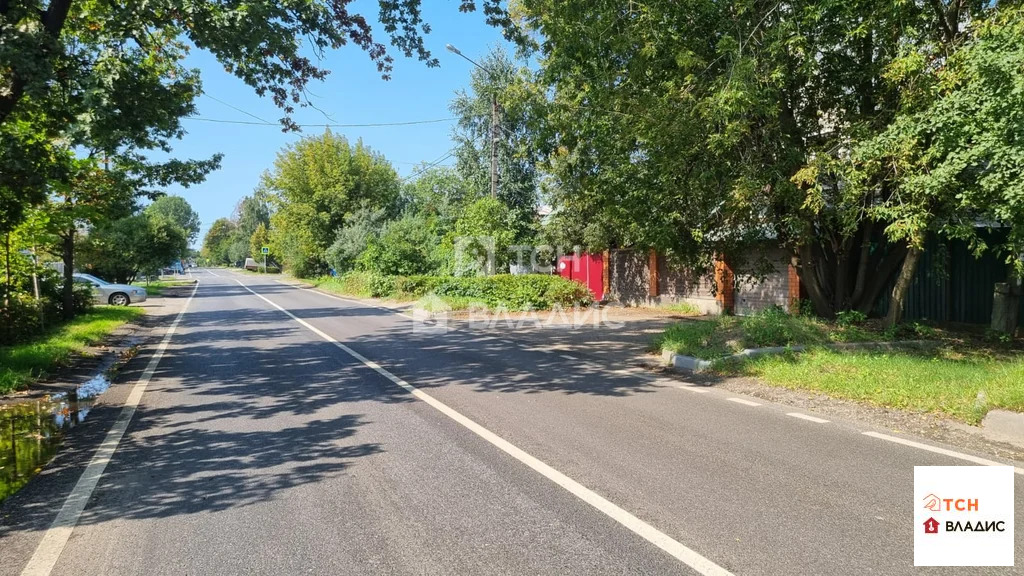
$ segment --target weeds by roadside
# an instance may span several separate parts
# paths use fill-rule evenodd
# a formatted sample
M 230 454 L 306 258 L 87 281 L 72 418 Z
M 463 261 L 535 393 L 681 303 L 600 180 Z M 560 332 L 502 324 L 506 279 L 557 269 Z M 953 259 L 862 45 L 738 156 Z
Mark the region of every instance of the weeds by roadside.
M 1024 412 L 1024 354 L 1012 341 L 978 333 L 943 329 L 917 322 L 906 323 L 893 328 L 885 328 L 858 313 L 843 313 L 832 323 L 802 315 L 792 316 L 779 309 L 769 309 L 753 316 L 743 317 L 722 317 L 676 323 L 654 340 L 654 351 L 665 350 L 709 360 L 718 360 L 747 348 L 805 346 L 805 351 L 718 362 L 712 367 L 713 372 L 729 376 L 752 376 L 771 386 L 820 392 L 831 396 L 906 410 L 938 413 L 972 424 L 978 424 L 992 407 Z M 934 341 L 934 345 L 916 349 L 880 350 L 835 350 L 826 348 L 828 344 L 851 342 L 896 342 L 908 340 Z
M 99 342 L 120 326 L 144 314 L 144 309 L 135 307 L 125 307 L 103 306 L 82 314 L 70 322 L 30 342 L 12 346 L 0 347 L 0 394 L 23 388 L 61 367 L 66 365 L 73 355 L 81 352 L 88 346 Z

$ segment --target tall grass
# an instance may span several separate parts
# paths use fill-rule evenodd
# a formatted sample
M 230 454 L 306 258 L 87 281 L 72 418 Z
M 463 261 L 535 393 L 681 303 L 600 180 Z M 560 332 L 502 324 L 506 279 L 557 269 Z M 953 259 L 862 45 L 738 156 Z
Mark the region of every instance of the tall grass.
M 25 387 L 68 363 L 72 355 L 101 340 L 122 325 L 145 313 L 142 308 L 102 306 L 82 314 L 70 322 L 53 329 L 34 341 L 17 345 L 0 347 L 0 394 Z

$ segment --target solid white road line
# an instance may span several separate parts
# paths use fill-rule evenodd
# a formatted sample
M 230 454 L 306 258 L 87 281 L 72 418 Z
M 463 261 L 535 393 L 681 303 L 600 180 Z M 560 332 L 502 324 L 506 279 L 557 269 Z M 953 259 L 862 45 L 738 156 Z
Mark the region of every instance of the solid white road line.
M 870 431 L 861 433 L 864 435 L 927 451 L 928 451 L 986 466 L 1007 466 L 1007 464 L 978 457 L 963 453 L 921 443 L 902 438 Z M 1024 475 L 1024 469 L 1018 467 L 1014 468 L 1015 473 Z
M 192 293 L 170 326 L 125 402 L 121 412 L 79 479 L 22 572 L 22 576 L 46 576 L 51 573 L 107 465 L 115 452 L 158 365 L 177 327 L 188 308 L 199 287 L 198 280 Z
M 407 391 L 451 419 L 545 477 L 638 535 L 703 575 L 731 575 L 728 571 L 579 483 L 529 454 L 445 404 L 393 374 L 282 307 L 236 280 L 244 288 L 358 361 Z
M 205 269 L 207 272 L 216 277 L 220 277 L 220 275 L 215 273 L 211 270 L 209 269 Z
M 293 285 L 294 288 L 301 290 L 312 292 L 331 298 L 341 301 L 359 305 L 361 306 L 374 308 L 392 313 L 413 320 L 417 320 L 417 319 L 409 315 L 394 309 L 383 306 L 376 305 L 368 302 L 346 298 L 332 294 L 313 288 L 305 288 Z
M 787 415 L 793 417 L 817 423 L 828 423 L 829 421 L 824 419 L 812 416 L 805 414 L 799 413 L 793 412 L 795 413 L 787 413 Z
M 696 386 L 692 385 L 677 385 L 678 389 L 686 390 L 691 392 L 704 394 L 708 392 L 708 390 L 701 387 Z
M 739 398 L 732 397 L 727 399 L 728 400 L 740 404 L 754 407 L 759 406 L 762 404 L 755 402 Z

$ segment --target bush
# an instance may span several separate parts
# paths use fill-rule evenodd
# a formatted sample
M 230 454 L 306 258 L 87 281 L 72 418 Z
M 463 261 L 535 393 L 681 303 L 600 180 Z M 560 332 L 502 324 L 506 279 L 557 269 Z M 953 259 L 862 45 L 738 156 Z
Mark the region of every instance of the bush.
M 341 293 L 364 297 L 421 298 L 429 294 L 435 294 L 449 301 L 478 302 L 493 308 L 502 307 L 515 310 L 530 309 L 549 309 L 554 306 L 569 307 L 590 305 L 594 300 L 586 286 L 557 276 L 541 275 L 500 275 L 484 277 L 398 276 L 386 276 L 370 272 L 350 272 L 325 281 L 320 285 Z
M 742 321 L 744 340 L 748 347 L 758 347 L 783 346 L 793 344 L 810 344 L 819 343 L 825 339 L 821 328 L 808 319 L 791 316 L 786 311 L 779 307 L 770 307 L 752 316 L 744 317 Z
M 588 289 L 581 284 L 557 276 L 541 275 L 498 275 L 482 277 L 458 277 L 446 278 L 435 287 L 434 292 L 437 296 L 464 298 L 478 301 L 492 308 L 501 307 L 517 310 L 532 309 L 549 309 L 556 305 L 564 307 L 583 306 L 591 304 L 594 300 Z
M 423 274 L 435 271 L 436 265 L 433 260 L 434 252 L 439 240 L 431 230 L 430 224 L 425 218 L 417 216 L 408 216 L 387 223 L 378 238 L 369 240 L 367 247 L 358 257 L 356 265 L 359 269 L 386 275 L 410 275 Z
M 836 314 L 836 323 L 840 326 L 846 327 L 853 326 L 857 326 L 862 324 L 867 320 L 867 316 L 862 312 L 855 310 L 844 310 Z

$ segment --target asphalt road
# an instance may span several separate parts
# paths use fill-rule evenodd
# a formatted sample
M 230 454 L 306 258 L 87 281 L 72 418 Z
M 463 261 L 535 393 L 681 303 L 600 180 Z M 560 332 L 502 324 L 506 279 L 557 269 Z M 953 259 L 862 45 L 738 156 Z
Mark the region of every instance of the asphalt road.
M 665 574 L 723 570 L 739 574 L 907 574 L 925 571 L 913 566 L 913 466 L 961 465 L 969 462 L 864 435 L 865 426 L 854 422 L 817 422 L 789 415 L 792 409 L 722 392 L 679 389 L 678 382 L 618 371 L 620 367 L 469 332 L 426 333 L 409 316 L 285 285 L 263 277 L 216 271 L 200 273 L 201 283 L 168 344 L 133 417 L 52 568 L 52 574 Z M 0 572 L 19 574 L 63 501 L 35 502 L 47 520 L 6 534 L 18 547 L 0 547 Z M 1010 573 L 1011 568 L 934 570 L 927 573 Z M 1018 518 L 1024 493 L 1019 474 L 1015 492 Z

